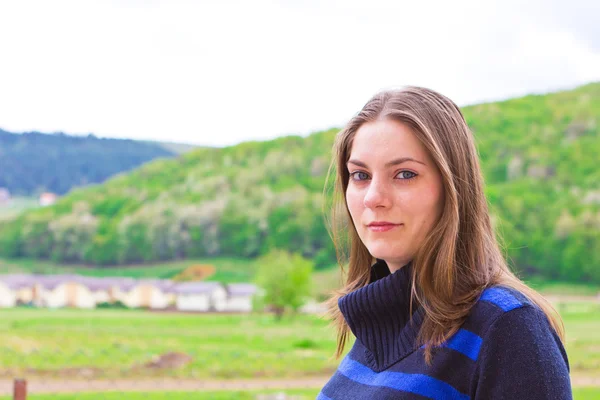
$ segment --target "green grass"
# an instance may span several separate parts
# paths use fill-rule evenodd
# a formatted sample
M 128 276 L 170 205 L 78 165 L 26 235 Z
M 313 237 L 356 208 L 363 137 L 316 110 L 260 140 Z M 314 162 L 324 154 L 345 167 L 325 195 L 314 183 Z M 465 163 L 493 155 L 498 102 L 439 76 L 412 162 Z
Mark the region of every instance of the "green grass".
M 529 286 L 546 295 L 580 296 L 596 296 L 600 291 L 600 285 L 585 283 L 572 283 L 551 281 L 547 281 L 533 278 L 525 281 Z
M 133 379 L 192 378 L 201 379 L 258 378 L 272 379 L 314 376 L 331 376 L 339 362 L 330 358 L 335 348 L 334 333 L 324 320 L 308 315 L 301 315 L 276 323 L 271 315 L 251 314 L 247 315 L 169 314 L 132 310 L 76 310 L 8 309 L 0 312 L 0 375 L 34 377 L 52 379 Z M 591 302 L 564 303 L 560 309 L 567 331 L 567 350 L 573 376 L 599 376 L 600 369 L 600 304 Z M 256 399 L 260 391 L 238 392 L 154 393 L 63 395 L 52 395 L 52 399 L 123 399 L 201 398 L 206 399 Z M 156 356 L 173 351 L 188 353 L 194 360 L 182 369 L 159 370 L 142 367 Z M 600 388 L 574 388 L 575 398 L 580 400 L 600 398 Z M 312 398 L 319 392 L 316 388 L 296 391 L 290 390 L 285 393 Z M 51 396 L 35 395 L 29 398 L 43 400 Z M 92 371 L 93 376 L 79 374 L 86 368 Z
M 572 303 L 564 303 L 558 309 L 563 317 L 566 330 L 566 335 L 567 351 L 572 372 L 590 376 L 600 376 L 600 334 L 600 303 L 584 302 L 574 302 Z
M 216 269 L 216 274 L 207 279 L 226 283 L 241 282 L 248 282 L 252 280 L 255 270 L 255 264 L 253 260 L 241 258 L 216 257 L 218 258 L 190 259 L 186 260 L 135 266 L 102 267 L 82 265 L 63 265 L 35 259 L 0 259 L 0 273 L 32 273 L 55 274 L 68 274 L 72 273 L 87 276 L 111 276 L 141 278 L 171 278 L 190 266 L 198 264 L 207 264 L 214 265 Z
M 196 378 L 279 378 L 329 374 L 335 370 L 337 363 L 329 359 L 335 348 L 334 335 L 325 321 L 312 316 L 302 315 L 276 323 L 271 315 L 212 315 L 168 314 L 129 310 L 64 310 L 10 309 L 0 311 L 0 374 L 9 372 L 11 377 L 23 374 L 58 378 L 75 377 L 82 368 L 92 368 L 96 378 L 138 378 L 162 376 Z M 155 357 L 173 351 L 190 354 L 194 361 L 184 368 L 175 370 L 159 370 L 142 367 Z M 69 371 L 65 368 L 76 368 Z
M 308 375 L 326 375 L 334 371 L 338 362 L 331 359 L 335 346 L 335 334 L 326 321 L 311 315 L 299 315 L 293 318 L 287 317 L 280 323 L 275 322 L 271 315 L 263 314 L 233 315 L 205 314 L 172 314 L 133 310 L 55 310 L 19 308 L 0 310 L 0 372 L 11 372 L 11 376 L 25 373 L 59 378 L 65 376 L 67 368 L 76 368 L 68 373 L 77 375 L 78 369 L 93 368 L 95 378 L 137 378 L 161 376 L 195 378 L 269 378 L 300 377 Z M 559 309 L 563 317 L 567 333 L 566 345 L 572 373 L 587 376 L 599 376 L 600 370 L 600 304 L 592 302 L 564 303 Z M 140 367 L 157 356 L 174 351 L 192 355 L 193 361 L 183 369 L 163 371 Z
M 573 394 L 574 400 L 595 400 L 600 399 L 600 388 L 590 387 L 592 388 L 574 388 L 573 390 Z

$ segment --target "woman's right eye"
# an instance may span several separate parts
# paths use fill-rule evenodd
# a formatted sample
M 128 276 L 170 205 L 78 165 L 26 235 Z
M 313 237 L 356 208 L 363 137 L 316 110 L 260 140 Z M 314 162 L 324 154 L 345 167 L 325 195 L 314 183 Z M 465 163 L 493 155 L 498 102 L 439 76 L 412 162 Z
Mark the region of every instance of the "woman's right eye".
M 353 180 L 357 181 L 361 181 L 367 179 L 356 179 L 355 176 L 357 176 L 359 174 L 367 175 L 368 176 L 367 174 L 361 171 L 357 171 L 352 173 L 351 172 L 350 176 Z

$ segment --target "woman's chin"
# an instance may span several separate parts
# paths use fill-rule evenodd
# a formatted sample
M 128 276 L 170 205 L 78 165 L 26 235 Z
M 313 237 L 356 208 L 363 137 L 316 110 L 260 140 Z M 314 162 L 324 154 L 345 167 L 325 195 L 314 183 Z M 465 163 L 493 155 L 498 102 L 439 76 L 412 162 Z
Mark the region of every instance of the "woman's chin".
M 402 258 L 402 255 L 394 252 L 390 252 L 389 249 L 376 247 L 377 248 L 369 249 L 369 252 L 374 258 L 386 260 L 393 260 L 397 259 Z

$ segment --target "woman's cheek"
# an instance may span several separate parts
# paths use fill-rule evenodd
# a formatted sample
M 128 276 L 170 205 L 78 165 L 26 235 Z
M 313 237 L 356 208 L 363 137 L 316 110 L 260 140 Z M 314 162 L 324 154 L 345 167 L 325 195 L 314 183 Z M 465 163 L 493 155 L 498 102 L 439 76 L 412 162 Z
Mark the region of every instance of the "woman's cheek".
M 359 221 L 357 221 L 360 215 L 360 200 L 355 192 L 354 192 L 350 190 L 347 193 L 347 198 L 348 208 L 350 212 L 352 218 L 356 225 Z

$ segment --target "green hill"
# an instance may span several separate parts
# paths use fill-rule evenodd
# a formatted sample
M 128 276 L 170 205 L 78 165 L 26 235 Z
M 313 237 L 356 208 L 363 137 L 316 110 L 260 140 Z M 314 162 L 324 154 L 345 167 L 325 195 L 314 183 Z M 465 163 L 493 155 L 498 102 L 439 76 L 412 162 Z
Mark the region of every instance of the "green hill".
M 321 216 L 322 191 L 337 128 L 305 137 L 291 136 L 263 142 L 248 142 L 226 148 L 201 148 L 181 155 L 177 158 L 156 160 L 126 174 L 121 174 L 100 185 L 74 190 L 52 207 L 29 211 L 0 226 L 0 256 L 49 259 L 60 262 L 111 265 L 150 263 L 168 260 L 224 256 L 253 258 L 275 247 L 296 251 L 314 259 L 318 267 L 331 265 L 334 253 Z M 487 193 L 498 229 L 505 241 L 507 255 L 518 270 L 528 275 L 551 279 L 600 281 L 600 169 L 598 165 L 600 150 L 600 83 L 592 83 L 573 90 L 464 107 L 464 114 L 476 137 L 487 185 Z

